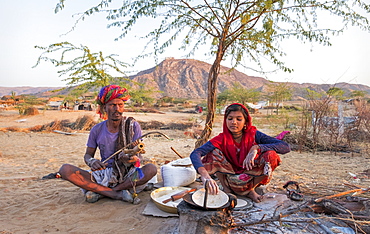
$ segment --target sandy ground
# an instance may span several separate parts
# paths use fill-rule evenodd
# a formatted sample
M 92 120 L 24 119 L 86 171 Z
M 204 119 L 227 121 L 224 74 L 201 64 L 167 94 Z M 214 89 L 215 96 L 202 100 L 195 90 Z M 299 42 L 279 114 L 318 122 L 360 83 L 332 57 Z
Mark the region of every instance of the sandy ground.
M 87 203 L 79 189 L 70 183 L 61 179 L 41 180 L 42 176 L 57 171 L 62 164 L 69 163 L 87 169 L 82 158 L 89 132 L 77 132 L 73 135 L 68 135 L 53 133 L 0 132 L 0 195 L 0 233 L 103 233 L 173 233 L 178 222 L 178 217 L 164 218 L 141 215 L 150 199 L 150 192 L 143 192 L 139 194 L 142 204 L 134 205 L 119 201 L 105 198 L 93 204 Z M 326 152 L 320 152 L 315 155 L 308 153 L 291 152 L 281 156 L 283 164 L 275 170 L 273 181 L 265 188 L 270 192 L 285 193 L 282 187 L 284 183 L 290 180 L 298 181 L 306 197 L 319 197 L 349 190 L 353 188 L 343 183 L 352 184 L 363 187 L 370 187 L 370 181 L 367 175 L 362 173 L 370 168 L 370 155 L 365 155 L 335 154 Z M 145 139 L 146 151 L 145 157 L 158 165 L 157 169 L 166 162 L 179 158 L 169 147 L 174 147 L 181 155 L 188 156 L 194 147 L 195 139 L 185 136 L 183 131 L 160 130 L 172 139 L 168 140 L 163 138 L 153 137 Z M 84 115 L 91 115 L 97 118 L 96 113 L 80 111 L 76 112 L 47 111 L 34 116 L 20 116 L 14 111 L 2 111 L 0 115 L 0 128 L 11 127 L 26 128 L 49 123 L 55 120 L 69 119 L 73 121 Z M 200 117 L 199 115 L 169 112 L 165 114 L 126 113 L 141 121 L 149 121 L 154 120 L 167 123 L 192 121 Z M 220 131 L 220 120 L 215 126 L 214 132 Z M 357 174 L 356 180 L 349 173 Z

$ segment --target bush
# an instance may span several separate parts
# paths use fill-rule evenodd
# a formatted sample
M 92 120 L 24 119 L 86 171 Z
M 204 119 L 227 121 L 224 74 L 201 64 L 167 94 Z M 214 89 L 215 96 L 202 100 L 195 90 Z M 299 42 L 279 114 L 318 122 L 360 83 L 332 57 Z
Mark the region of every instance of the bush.
M 39 113 L 38 109 L 34 107 L 28 107 L 23 111 L 23 115 L 38 115 Z

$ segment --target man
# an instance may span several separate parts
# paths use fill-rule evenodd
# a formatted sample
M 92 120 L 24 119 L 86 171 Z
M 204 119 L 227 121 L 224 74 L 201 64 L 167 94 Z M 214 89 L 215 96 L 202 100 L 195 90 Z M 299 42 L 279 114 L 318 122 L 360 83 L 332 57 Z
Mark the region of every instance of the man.
M 84 157 L 84 161 L 91 169 L 91 173 L 69 164 L 65 164 L 60 168 L 59 173 L 62 178 L 69 181 L 82 189 L 85 193 L 86 201 L 91 202 L 95 202 L 102 196 L 137 204 L 141 201 L 136 197 L 136 193 L 142 191 L 149 180 L 156 175 L 157 169 L 155 165 L 151 164 L 147 164 L 140 169 L 139 166 L 141 155 L 134 156 L 126 154 L 123 151 L 105 162 L 108 157 L 124 147 L 137 145 L 135 144 L 129 144 L 136 141 L 141 137 L 141 129 L 139 124 L 132 118 L 127 118 L 122 116 L 124 109 L 124 103 L 131 97 L 126 93 L 126 89 L 116 85 L 108 85 L 101 89 L 97 98 L 97 102 L 99 105 L 99 113 L 102 118 L 106 120 L 94 126 L 90 132 Z M 101 160 L 94 158 L 97 147 L 100 150 Z

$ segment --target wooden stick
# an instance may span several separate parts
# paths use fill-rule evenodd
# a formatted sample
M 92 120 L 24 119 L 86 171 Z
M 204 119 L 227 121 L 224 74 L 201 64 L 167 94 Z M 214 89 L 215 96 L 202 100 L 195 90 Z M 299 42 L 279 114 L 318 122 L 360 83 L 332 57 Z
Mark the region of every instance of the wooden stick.
M 172 147 L 170 147 L 172 151 L 173 150 L 180 158 L 184 158 Z
M 139 144 L 141 142 L 141 138 L 143 138 L 151 134 L 159 134 L 163 136 L 167 139 L 171 139 L 168 136 L 162 133 L 157 131 L 152 131 L 154 132 L 149 132 L 141 136 L 136 140 L 130 143 L 123 148 L 117 151 L 108 157 L 103 163 L 107 161 L 117 154 L 130 147 L 136 145 L 134 144 Z
M 101 162 L 104 163 L 105 163 L 114 156 L 119 153 L 123 151 L 123 152 L 127 154 L 127 153 L 131 153 L 133 154 L 137 153 L 142 150 L 144 149 L 144 143 L 137 143 L 139 144 L 135 146 L 134 149 L 127 149 L 128 146 L 125 147 L 117 151 L 113 154 L 103 161 Z M 133 143 L 128 144 L 130 145 Z
M 173 195 L 168 199 L 162 201 L 162 203 L 167 203 L 171 201 L 175 201 L 183 197 L 187 194 L 191 192 L 197 191 L 196 190 L 194 187 L 193 189 L 187 190 L 182 191 Z
M 332 195 L 323 197 L 321 198 L 315 199 L 314 201 L 318 203 L 319 202 L 320 202 L 325 199 L 329 199 L 333 198 L 338 197 L 352 193 L 354 193 L 358 192 L 363 193 L 369 190 L 369 187 L 368 189 L 358 188 L 360 189 L 355 189 L 347 191 Z

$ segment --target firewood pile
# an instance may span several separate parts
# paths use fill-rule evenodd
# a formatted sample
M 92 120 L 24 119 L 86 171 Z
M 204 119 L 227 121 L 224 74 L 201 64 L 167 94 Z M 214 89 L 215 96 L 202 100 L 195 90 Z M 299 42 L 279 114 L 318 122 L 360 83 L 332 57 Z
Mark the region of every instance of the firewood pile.
M 298 201 L 286 200 L 271 209 L 258 208 L 258 206 L 248 210 L 232 210 L 232 216 L 233 220 L 230 231 L 231 234 L 248 233 L 341 233 L 370 233 L 370 200 L 356 195 L 369 192 L 370 188 L 362 188 L 358 187 L 353 189 L 333 195 L 321 197 L 316 199 L 310 198 L 305 198 L 304 201 Z

